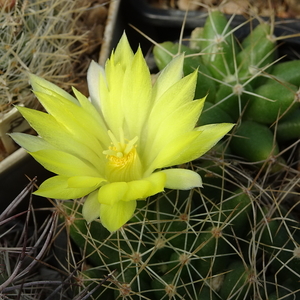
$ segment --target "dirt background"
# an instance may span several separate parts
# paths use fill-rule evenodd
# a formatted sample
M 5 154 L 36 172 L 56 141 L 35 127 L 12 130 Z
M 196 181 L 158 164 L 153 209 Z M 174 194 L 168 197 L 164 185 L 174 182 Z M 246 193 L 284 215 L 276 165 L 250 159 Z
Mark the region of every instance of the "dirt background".
M 220 7 L 221 11 L 228 14 L 245 14 L 265 16 L 271 16 L 275 13 L 276 17 L 283 18 L 300 18 L 300 0 L 268 0 L 270 1 L 262 0 L 230 0 L 226 1 L 216 0 L 205 0 L 201 1 L 189 0 L 147 0 L 147 2 L 157 8 L 168 9 L 170 8 L 184 10 L 206 10 L 207 7 L 212 7 L 216 6 Z

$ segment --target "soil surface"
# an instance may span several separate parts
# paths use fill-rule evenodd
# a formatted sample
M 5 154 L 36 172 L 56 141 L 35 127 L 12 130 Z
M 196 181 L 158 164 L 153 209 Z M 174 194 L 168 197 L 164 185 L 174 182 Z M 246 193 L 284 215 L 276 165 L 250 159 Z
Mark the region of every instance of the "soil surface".
M 245 14 L 265 16 L 273 16 L 275 11 L 275 15 L 280 18 L 300 18 L 300 0 L 268 0 L 270 1 L 262 0 L 230 0 L 226 1 L 222 0 L 204 0 L 200 1 L 192 0 L 145 0 L 150 4 L 158 8 L 167 9 L 171 8 L 175 9 L 186 10 L 203 10 L 205 11 L 208 7 L 212 7 L 216 6 L 220 7 L 221 11 L 228 14 Z

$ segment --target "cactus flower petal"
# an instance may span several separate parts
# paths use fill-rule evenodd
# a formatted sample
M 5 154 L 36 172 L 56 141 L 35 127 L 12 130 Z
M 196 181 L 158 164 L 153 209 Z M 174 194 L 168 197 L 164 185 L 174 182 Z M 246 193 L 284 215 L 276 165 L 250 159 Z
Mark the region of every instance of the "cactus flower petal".
M 191 189 L 195 187 L 202 187 L 202 181 L 201 176 L 197 173 L 191 170 L 177 168 L 179 169 L 168 169 L 161 171 L 166 174 L 167 181 L 166 182 L 165 187 L 169 188 L 170 189 L 177 189 L 186 190 Z
M 94 191 L 87 196 L 82 209 L 82 214 L 86 221 L 90 223 L 91 222 L 100 216 L 100 209 L 101 205 L 98 200 L 98 191 Z
M 38 190 L 33 193 L 37 195 L 45 197 L 56 198 L 66 200 L 75 198 L 79 198 L 89 194 L 90 193 L 95 190 L 95 187 L 91 186 L 87 187 L 73 187 L 69 186 L 69 177 L 63 176 L 57 175 L 59 176 L 54 176 L 48 179 L 41 184 Z
M 77 103 L 77 99 L 72 96 L 68 93 L 60 88 L 54 84 L 44 79 L 33 74 L 30 74 L 31 83 L 32 87 L 35 92 L 41 92 L 47 94 L 51 96 L 59 97 L 62 99 L 66 99 L 74 103 L 75 104 Z
M 116 231 L 130 219 L 136 207 L 136 200 L 143 200 L 162 191 L 166 188 L 181 189 L 188 189 L 202 186 L 201 177 L 194 171 L 173 167 L 193 160 L 202 155 L 214 145 L 232 128 L 233 124 L 215 124 L 194 128 L 202 111 L 205 99 L 194 100 L 197 77 L 197 71 L 183 78 L 183 55 L 176 56 L 165 69 L 161 71 L 153 82 L 141 49 L 133 53 L 125 33 L 103 68 L 95 62 L 91 63 L 87 76 L 88 85 L 90 94 L 89 99 L 73 88 L 73 97 L 53 84 L 34 75 L 30 75 L 33 91 L 47 112 L 42 112 L 27 108 L 19 107 L 19 111 L 39 135 L 34 137 L 18 133 L 11 134 L 12 138 L 23 147 L 44 167 L 57 175 L 46 180 L 35 193 L 41 196 L 62 199 L 68 199 L 84 197 L 83 216 L 89 222 L 100 216 L 101 223 L 110 231 Z
M 127 202 L 121 201 L 120 201 L 112 205 L 109 205 L 101 204 L 100 209 L 100 218 L 103 224 L 112 232 L 116 231 L 117 230 L 125 224 L 132 216 L 135 210 L 136 206 L 136 200 L 135 200 Z

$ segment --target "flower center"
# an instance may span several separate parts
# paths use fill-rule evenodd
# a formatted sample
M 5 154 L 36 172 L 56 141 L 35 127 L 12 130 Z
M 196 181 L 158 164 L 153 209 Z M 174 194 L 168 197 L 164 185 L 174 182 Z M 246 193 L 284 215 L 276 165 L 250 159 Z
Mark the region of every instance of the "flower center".
M 113 146 L 114 147 L 109 147 L 109 150 L 105 151 L 107 155 L 107 157 L 111 164 L 113 164 L 118 167 L 120 167 L 124 166 L 128 163 L 130 163 L 134 157 L 135 151 L 135 149 L 132 149 L 129 153 L 124 155 L 124 153 L 119 151 L 118 150 L 117 148 Z M 109 151 L 112 154 L 108 154 Z
M 105 154 L 107 159 L 106 172 L 107 179 L 111 182 L 122 181 L 126 181 L 126 182 L 138 179 L 140 179 L 142 175 L 142 170 L 140 160 L 138 154 L 136 150 L 138 137 L 137 136 L 131 140 L 127 140 L 124 138 L 124 134 L 123 130 L 120 130 L 120 140 L 118 140 L 112 132 L 108 130 L 108 134 L 111 140 L 111 146 L 108 147 L 108 150 L 103 151 L 103 154 Z

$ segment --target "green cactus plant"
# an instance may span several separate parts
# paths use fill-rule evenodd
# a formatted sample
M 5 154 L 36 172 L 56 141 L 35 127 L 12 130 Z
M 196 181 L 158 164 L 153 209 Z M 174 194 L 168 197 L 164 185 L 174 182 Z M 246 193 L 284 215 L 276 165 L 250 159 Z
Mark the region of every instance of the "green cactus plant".
M 111 234 L 104 230 L 99 220 L 88 224 L 84 221 L 80 212 L 82 202 L 60 202 L 56 204 L 64 219 L 68 214 L 67 225 L 70 235 L 82 252 L 84 259 L 98 270 L 98 283 L 110 276 L 108 280 L 97 290 L 97 299 L 105 296 L 114 299 L 205 299 L 252 299 L 257 296 L 264 299 L 273 293 L 286 294 L 283 282 L 287 276 L 290 280 L 288 294 L 298 296 L 300 290 L 295 286 L 300 277 L 297 260 L 299 245 L 299 228 L 296 217 L 292 219 L 292 210 L 284 213 L 284 207 L 272 201 L 272 192 L 281 190 L 279 186 L 263 190 L 267 183 L 257 182 L 249 174 L 243 175 L 243 168 L 229 165 L 224 168 L 227 174 L 222 180 L 224 194 L 219 198 L 212 201 L 205 196 L 206 181 L 204 176 L 204 190 L 194 190 L 188 193 L 182 193 L 178 191 L 168 191 L 156 198 L 150 199 L 139 208 L 131 221 L 118 232 Z M 289 189 L 299 188 L 299 180 L 292 180 Z M 239 174 L 239 180 L 231 178 L 234 173 Z M 299 197 L 299 193 L 295 193 L 294 197 Z
M 0 162 L 19 148 L 6 134 L 16 131 L 31 133 L 28 123 L 23 120 L 14 105 L 21 105 L 41 109 L 31 89 L 29 81 L 29 73 L 38 75 L 47 79 L 70 92 L 73 85 L 83 93 L 87 95 L 87 86 L 84 80 L 90 60 L 98 60 L 100 48 L 103 38 L 107 15 L 109 2 L 84 0 L 80 1 L 55 0 L 23 1 L 6 0 L 0 2 Z
M 244 151 L 253 152 L 244 154 L 236 151 L 242 141 L 240 127 L 202 158 L 193 162 L 189 167 L 198 171 L 203 179 L 203 188 L 197 189 L 187 192 L 168 190 L 143 202 L 139 202 L 139 207 L 130 222 L 113 234 L 102 228 L 100 219 L 87 224 L 81 214 L 82 203 L 80 199 L 70 202 L 56 201 L 56 207 L 62 218 L 71 238 L 80 250 L 80 258 L 91 265 L 91 274 L 97 269 L 97 280 L 91 275 L 90 279 L 99 284 L 97 292 L 92 293 L 95 299 L 186 299 L 298 299 L 300 295 L 299 282 L 300 278 L 299 259 L 300 230 L 299 223 L 299 158 L 295 154 L 299 149 L 297 135 L 292 135 L 294 140 L 288 143 L 276 139 L 276 126 L 269 128 L 263 124 L 254 124 L 270 136 L 267 140 L 257 134 L 253 139 L 254 147 L 244 146 Z M 294 80 L 294 76 L 281 77 L 276 68 L 275 48 L 267 50 L 257 61 L 261 72 L 253 74 L 244 68 L 245 58 L 240 60 L 243 79 L 239 77 L 239 71 L 232 74 L 246 91 L 248 95 L 256 94 L 259 90 L 256 86 L 253 90 L 251 81 L 260 87 L 277 77 L 277 81 Z M 222 123 L 222 117 L 228 114 L 219 103 L 224 99 L 229 99 L 232 92 L 233 81 L 213 77 L 211 71 L 206 73 L 200 68 L 201 75 L 212 81 L 209 85 L 219 88 L 223 86 L 229 87 L 229 92 L 217 101 L 206 106 L 207 111 L 219 108 L 207 117 L 210 123 L 217 114 L 216 120 Z M 234 114 L 228 116 L 244 126 L 255 121 L 243 119 L 249 103 L 235 98 L 232 103 L 237 109 Z M 180 47 L 168 42 L 162 45 L 170 48 L 158 62 L 162 63 L 172 58 Z M 187 64 L 201 61 L 201 58 L 191 59 L 195 54 L 192 50 L 188 55 Z M 222 71 L 217 75 L 227 72 L 226 65 L 221 56 Z M 198 67 L 189 65 L 184 70 L 193 70 Z M 250 38 L 245 40 L 243 47 L 247 47 Z M 238 62 L 234 61 L 232 65 L 238 70 Z M 235 45 L 233 51 L 243 51 Z M 87 285 L 82 285 L 81 290 L 87 289 Z M 277 118 L 274 123 L 281 126 Z M 158 55 L 158 47 L 153 54 Z M 270 67 L 274 65 L 274 75 Z M 265 153 L 257 158 L 258 153 Z M 249 139 L 248 135 L 242 138 Z
M 11 0 L 11 6 L 9 9 L 4 5 L 0 7 L 0 112 L 4 113 L 11 109 L 12 105 L 21 103 L 30 106 L 37 105 L 30 90 L 28 80 L 28 72 L 45 77 L 53 82 L 64 88 L 69 89 L 74 82 L 74 65 L 85 50 L 88 40 L 87 33 L 81 31 L 79 20 L 83 13 L 91 5 L 86 1 L 68 1 L 64 0 L 15 1 Z

